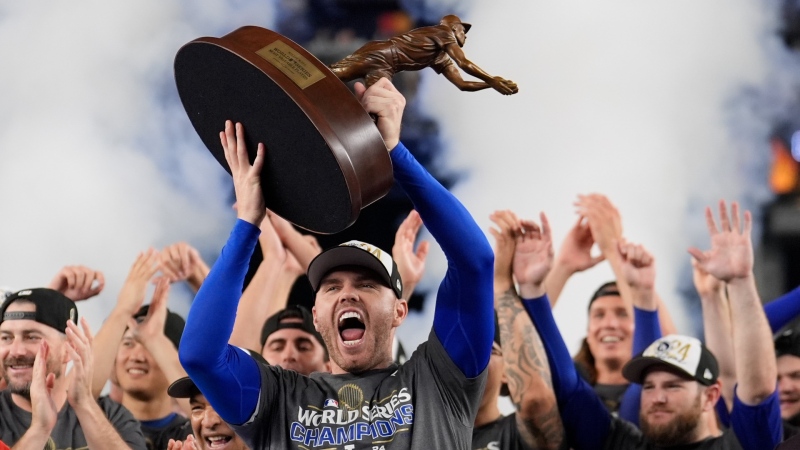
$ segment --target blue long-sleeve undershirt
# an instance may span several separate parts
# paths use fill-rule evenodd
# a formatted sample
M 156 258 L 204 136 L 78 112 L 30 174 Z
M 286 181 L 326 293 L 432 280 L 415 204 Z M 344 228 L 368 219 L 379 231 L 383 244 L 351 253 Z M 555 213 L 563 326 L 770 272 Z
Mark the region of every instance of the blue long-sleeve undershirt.
M 764 310 L 773 333 L 775 333 L 792 321 L 800 314 L 800 287 L 798 287 L 776 299 L 768 303 L 764 306 Z
M 660 325 L 658 311 L 650 311 L 644 310 L 634 307 L 634 321 L 635 327 L 633 341 L 633 356 L 639 355 L 652 343 L 662 337 L 662 331 Z M 620 403 L 619 416 L 639 427 L 639 414 L 641 407 L 641 385 L 637 383 L 631 383 L 624 393 Z
M 408 194 L 426 226 L 442 248 L 448 260 L 447 274 L 439 290 L 434 321 L 434 331 L 453 361 L 467 377 L 478 376 L 488 364 L 494 334 L 493 311 L 493 252 L 481 230 L 460 202 L 423 169 L 403 145 L 399 144 L 391 153 L 395 177 Z M 179 352 L 181 363 L 201 391 L 225 421 L 234 424 L 241 424 L 250 419 L 257 405 L 261 383 L 258 365 L 242 350 L 226 344 L 232 332 L 245 275 L 260 232 L 254 225 L 240 220 L 236 224 L 220 256 L 198 292 L 189 314 Z
M 433 323 L 433 329 L 448 354 L 464 375 L 470 378 L 477 376 L 487 367 L 490 356 L 494 333 L 493 278 L 493 251 L 484 234 L 465 207 L 418 163 L 401 142 L 391 153 L 395 178 L 410 198 L 428 230 L 443 250 L 448 262 L 448 269 L 438 291 Z
M 261 383 L 259 370 L 256 362 L 242 350 L 227 343 L 232 333 L 237 309 L 250 259 L 260 234 L 259 227 L 238 219 L 226 244 L 197 294 L 188 315 L 179 350 L 180 361 L 189 376 L 220 416 L 227 422 L 241 425 L 251 417 L 257 405 Z
M 536 299 L 523 299 L 523 305 L 531 318 L 540 336 L 549 361 L 553 386 L 565 430 L 565 434 L 571 447 L 579 450 L 602 449 L 609 432 L 611 424 L 611 415 L 588 383 L 579 376 L 553 317 L 549 301 L 546 295 Z

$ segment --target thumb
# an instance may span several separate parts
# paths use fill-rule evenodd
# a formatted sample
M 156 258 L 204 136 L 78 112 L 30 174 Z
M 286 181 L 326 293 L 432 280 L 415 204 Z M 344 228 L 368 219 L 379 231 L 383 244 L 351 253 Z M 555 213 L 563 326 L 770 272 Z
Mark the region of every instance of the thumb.
M 424 241 L 420 243 L 416 253 L 416 255 L 419 259 L 424 261 L 426 258 L 429 251 L 430 246 L 428 241 Z
M 358 100 L 361 101 L 362 98 L 366 89 L 365 85 L 364 84 L 360 82 L 356 82 L 354 86 L 355 94 Z

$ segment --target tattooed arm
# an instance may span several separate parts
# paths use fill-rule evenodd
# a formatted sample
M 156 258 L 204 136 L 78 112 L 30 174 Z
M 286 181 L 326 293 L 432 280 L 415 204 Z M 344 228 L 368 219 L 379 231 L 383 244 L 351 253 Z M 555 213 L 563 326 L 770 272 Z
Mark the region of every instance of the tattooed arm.
M 496 239 L 495 258 L 495 306 L 503 352 L 505 373 L 511 398 L 517 410 L 516 416 L 517 428 L 521 437 L 529 448 L 554 450 L 560 448 L 564 438 L 564 431 L 553 390 L 550 371 L 541 340 L 530 318 L 524 309 L 514 287 L 512 275 L 512 264 L 515 248 L 515 232 L 526 232 L 533 235 L 535 231 L 530 222 L 520 222 L 511 211 L 497 211 L 490 217 L 501 231 L 490 229 Z M 546 254 L 547 245 L 542 238 L 542 247 Z M 546 257 L 542 263 L 548 263 Z

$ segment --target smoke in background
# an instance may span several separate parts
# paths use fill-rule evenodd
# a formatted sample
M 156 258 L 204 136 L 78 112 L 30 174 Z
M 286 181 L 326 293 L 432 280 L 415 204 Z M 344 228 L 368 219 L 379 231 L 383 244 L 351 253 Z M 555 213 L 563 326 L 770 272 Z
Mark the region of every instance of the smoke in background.
M 768 90 L 777 102 L 788 86 L 786 71 L 774 65 L 780 53 L 772 7 L 758 1 L 593 2 L 589 1 L 545 2 L 502 0 L 478 3 L 461 18 L 473 24 L 464 49 L 468 58 L 490 73 L 512 79 L 520 85 L 520 94 L 506 98 L 490 90 L 464 94 L 428 70 L 420 94 L 452 143 L 447 160 L 470 173 L 454 190 L 486 231 L 490 225 L 489 214 L 496 209 L 511 209 L 524 217 L 537 219 L 540 211 L 546 212 L 553 227 L 556 249 L 576 219 L 573 204 L 579 193 L 605 193 L 621 211 L 626 237 L 649 248 L 657 260 L 657 288 L 677 320 L 679 331 L 694 334 L 699 331 L 686 313 L 680 290 L 691 284 L 687 248 L 693 245 L 705 249 L 710 245 L 702 209 L 722 198 L 740 201 L 759 215 L 758 206 L 767 199 L 766 170 L 769 159 L 769 107 L 753 108 Z M 586 330 L 586 304 L 593 290 L 614 276 L 605 265 L 574 276 L 564 290 L 554 314 L 569 346 L 575 351 Z M 426 335 L 409 331 L 430 323 L 433 306 L 429 301 L 425 313 L 411 318 L 401 336 L 412 348 Z M 441 280 L 445 264 L 441 254 L 432 254 L 430 265 L 437 268 L 426 275 L 427 288 Z M 778 86 L 767 86 L 776 79 L 785 81 Z
M 269 2 L 250 0 L 210 1 L 144 0 L 124 3 L 83 0 L 69 3 L 47 0 L 31 2 L 4 2 L 0 9 L 0 59 L 3 69 L 0 73 L 0 208 L 3 220 L 0 235 L 0 285 L 18 288 L 45 285 L 62 265 L 81 264 L 104 271 L 107 284 L 102 296 L 79 306 L 96 331 L 112 306 L 137 253 L 151 246 L 159 248 L 182 239 L 192 244 L 213 262 L 236 216 L 230 211 L 231 179 L 210 155 L 194 132 L 178 100 L 173 81 L 172 63 L 179 46 L 199 36 L 219 36 L 245 24 L 269 26 L 273 13 Z M 188 292 L 173 292 L 170 307 L 184 314 L 188 309 Z

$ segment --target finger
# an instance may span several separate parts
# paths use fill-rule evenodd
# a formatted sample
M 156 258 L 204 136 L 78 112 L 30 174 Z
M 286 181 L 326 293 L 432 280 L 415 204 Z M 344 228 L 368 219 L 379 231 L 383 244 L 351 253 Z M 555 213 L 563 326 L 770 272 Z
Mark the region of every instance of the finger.
M 749 210 L 745 210 L 744 215 L 744 227 L 743 234 L 744 234 L 749 237 L 751 235 L 752 227 L 752 216 L 750 211 Z
M 360 103 L 367 89 L 364 84 L 360 82 L 355 82 L 354 87 L 355 95 Z
M 425 261 L 428 254 L 430 245 L 428 241 L 422 241 L 419 246 L 416 253 L 417 258 L 423 262 Z
M 256 157 L 251 168 L 251 172 L 255 174 L 260 174 L 264 163 L 265 155 L 265 147 L 263 143 L 259 143 L 257 147 Z
M 82 292 L 86 293 L 91 292 L 91 288 L 94 278 L 93 274 L 91 269 L 85 267 L 81 267 L 79 271 L 79 275 L 76 280 L 78 284 L 78 289 Z
M 590 268 L 605 260 L 605 255 L 601 254 L 598 256 L 591 257 L 590 264 Z
M 66 281 L 66 289 L 74 288 L 77 284 L 77 280 L 78 276 L 75 270 L 71 267 L 65 269 L 64 273 Z
M 710 207 L 706 207 L 705 211 L 707 227 L 710 235 L 713 236 L 719 233 L 715 223 L 713 215 Z
M 706 260 L 706 256 L 705 256 L 704 252 L 694 247 L 690 247 L 688 250 L 689 254 L 696 260 L 697 260 L 698 264 L 702 267 L 702 266 Z
M 235 131 L 236 141 L 235 146 L 236 156 L 237 162 L 240 167 L 246 167 L 250 166 L 249 156 L 247 150 L 245 139 L 245 131 L 243 126 L 239 121 L 235 125 Z
M 178 250 L 181 263 L 180 274 L 181 276 L 185 276 L 189 273 L 191 265 L 191 259 L 189 253 L 189 247 L 187 243 L 183 245 L 179 246 Z
M 95 295 L 99 294 L 104 288 L 105 284 L 105 280 L 103 272 L 99 271 L 97 271 L 96 270 L 94 279 L 95 283 L 94 287 L 91 292 Z
M 720 200 L 719 205 L 720 227 L 723 232 L 727 231 L 731 231 L 731 227 L 726 204 L 724 200 Z
M 81 331 L 82 331 L 88 345 L 91 346 L 93 339 L 93 335 L 89 325 L 88 321 L 85 317 L 81 317 L 79 321 L 81 326 Z
M 548 218 L 544 212 L 540 212 L 540 217 L 542 232 L 542 237 L 547 240 L 552 240 L 552 230 Z
M 731 206 L 732 231 L 739 233 L 741 232 L 741 227 L 739 213 L 739 207 L 738 202 L 734 201 Z

